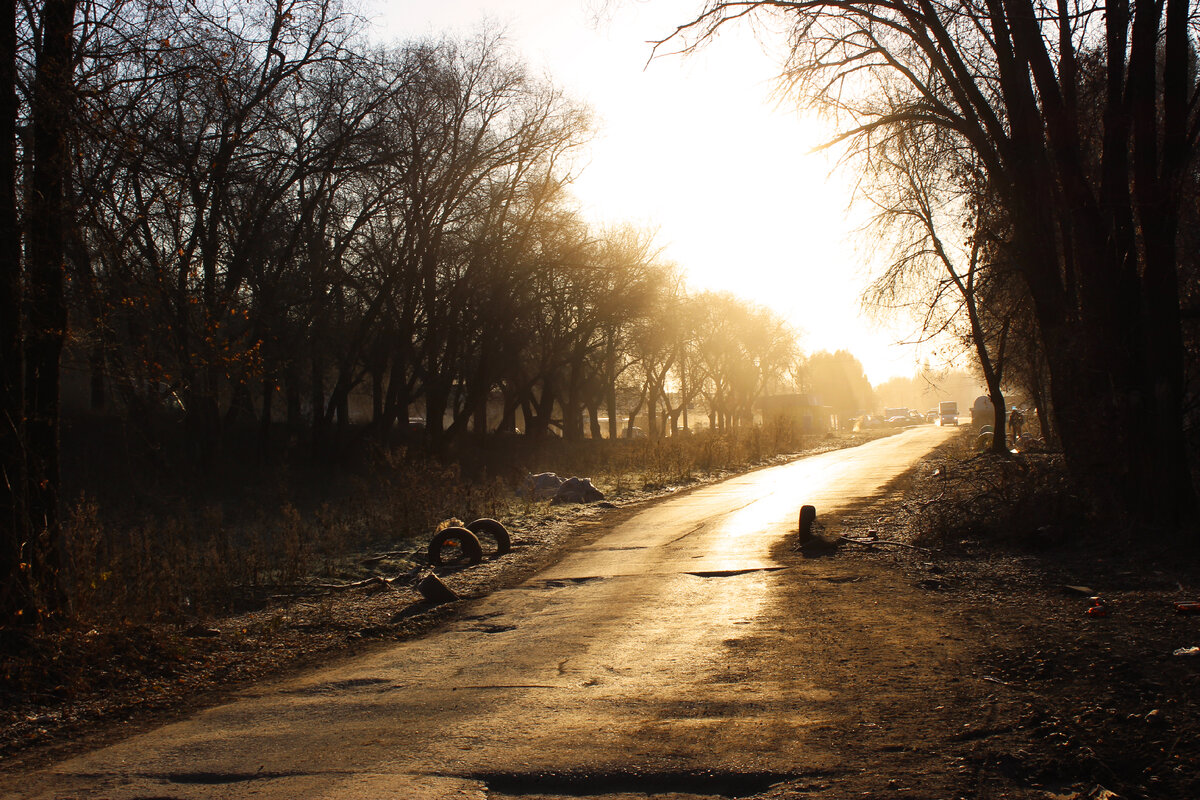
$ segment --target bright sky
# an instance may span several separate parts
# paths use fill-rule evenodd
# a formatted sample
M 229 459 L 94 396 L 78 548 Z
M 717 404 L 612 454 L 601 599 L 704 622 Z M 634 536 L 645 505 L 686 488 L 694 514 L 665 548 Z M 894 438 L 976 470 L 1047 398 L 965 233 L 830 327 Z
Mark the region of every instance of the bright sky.
M 777 310 L 802 331 L 805 350 L 846 348 L 858 355 L 873 383 L 915 372 L 918 356 L 914 347 L 894 345 L 909 329 L 879 330 L 859 313 L 859 297 L 871 251 L 854 233 L 861 222 L 848 213 L 851 176 L 830 173 L 830 156 L 808 152 L 829 135 L 819 122 L 770 101 L 771 80 L 779 66 L 746 29 L 733 29 L 695 55 L 662 57 L 649 62 L 651 40 L 667 35 L 700 7 L 700 0 L 364 0 L 381 39 L 401 39 L 429 34 L 472 33 L 485 18 L 504 27 L 513 45 L 531 66 L 595 110 L 599 130 L 587 165 L 573 189 L 588 216 L 597 223 L 629 221 L 656 230 L 666 257 L 686 269 L 689 286 L 729 291 Z

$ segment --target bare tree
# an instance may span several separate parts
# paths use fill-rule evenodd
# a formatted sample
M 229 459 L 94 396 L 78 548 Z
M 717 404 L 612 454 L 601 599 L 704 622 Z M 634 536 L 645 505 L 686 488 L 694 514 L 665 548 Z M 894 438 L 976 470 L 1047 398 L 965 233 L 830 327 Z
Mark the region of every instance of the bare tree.
M 60 359 L 67 331 L 67 302 L 65 290 L 66 187 L 70 166 L 68 131 L 75 101 L 74 62 L 75 0 L 48 0 L 22 20 L 7 9 L 3 19 L 2 71 L 4 154 L 0 159 L 1 201 L 0 235 L 3 239 L 3 285 L 1 314 L 5 315 L 3 357 L 2 482 L 0 530 L 0 624 L 6 631 L 36 623 L 65 611 L 66 597 L 60 574 L 63 565 L 59 512 L 59 403 Z M 31 83 L 27 86 L 29 135 L 24 253 L 21 253 L 17 211 L 16 134 L 22 111 L 16 95 L 21 30 L 38 32 L 26 51 L 33 64 Z
M 876 227 L 883 240 L 891 242 L 896 258 L 873 283 L 868 297 L 876 306 L 889 307 L 915 296 L 925 336 L 932 338 L 958 328 L 958 320 L 965 318 L 963 337 L 973 351 L 995 411 L 993 452 L 1007 453 L 1005 397 L 1002 388 L 1004 357 L 1015 315 L 991 305 L 1009 302 L 1013 299 L 995 291 L 998 271 L 991 262 L 978 216 L 971 210 L 990 199 L 980 188 L 982 179 L 955 140 L 935 128 L 897 127 L 890 136 L 882 137 L 872 151 L 873 180 L 868 190 L 876 198 Z
M 28 573 L 23 566 L 28 555 L 26 548 L 32 525 L 26 509 L 27 479 L 23 429 L 24 405 L 22 312 L 23 280 L 21 264 L 21 240 L 18 215 L 16 141 L 19 106 L 17 96 L 17 23 L 15 3 L 4 3 L 0 8 L 0 338 L 0 460 L 0 629 L 8 630 L 15 623 L 36 618 L 37 605 L 32 595 Z
M 933 127 L 955 136 L 973 151 L 1010 218 L 1013 256 L 1028 287 L 1047 356 L 1057 427 L 1070 467 L 1098 504 L 1138 514 L 1169 528 L 1194 515 L 1195 499 L 1182 433 L 1183 353 L 1179 305 L 1178 240 L 1182 188 L 1194 160 L 1200 128 L 1196 123 L 1197 77 L 1189 50 L 1195 19 L 1187 0 L 1132 4 L 965 1 L 948 3 L 804 2 L 710 2 L 671 38 L 707 38 L 728 21 L 763 12 L 784 20 L 791 30 L 791 56 L 784 70 L 787 87 L 835 114 L 846 123 L 845 136 L 867 149 L 872 138 L 903 126 Z M 1082 92 L 1084 63 L 1094 65 L 1101 91 L 1095 96 Z M 1091 127 L 1092 107 L 1103 122 L 1099 137 Z
M 810 355 L 805 361 L 801 371 L 806 389 L 813 394 L 824 404 L 832 408 L 842 424 L 859 414 L 872 412 L 877 406 L 875 394 L 860 361 L 850 351 L 840 350 L 835 352 L 819 351 Z

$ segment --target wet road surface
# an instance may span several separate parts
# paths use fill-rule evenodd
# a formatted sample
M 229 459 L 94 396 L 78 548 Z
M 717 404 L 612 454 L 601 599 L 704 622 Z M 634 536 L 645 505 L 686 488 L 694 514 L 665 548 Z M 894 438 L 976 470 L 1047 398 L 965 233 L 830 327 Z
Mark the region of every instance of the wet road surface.
M 951 433 L 928 425 L 868 444 L 750 473 L 649 506 L 524 584 L 477 602 L 444 629 L 334 667 L 241 693 L 230 703 L 1 785 L 12 796 L 35 798 L 406 798 L 591 797 L 660 792 L 672 797 L 745 797 L 782 780 L 837 776 L 845 760 L 830 732 L 849 723 L 841 688 L 820 664 L 843 646 L 839 630 L 795 630 L 788 619 L 807 602 L 834 602 L 841 584 L 822 573 L 823 583 L 805 580 L 804 564 L 771 556 L 794 534 L 800 505 L 810 502 L 825 516 L 873 494 Z M 854 623 L 864 647 L 914 648 L 911 630 L 936 628 L 936 617 L 918 618 L 906 630 Z

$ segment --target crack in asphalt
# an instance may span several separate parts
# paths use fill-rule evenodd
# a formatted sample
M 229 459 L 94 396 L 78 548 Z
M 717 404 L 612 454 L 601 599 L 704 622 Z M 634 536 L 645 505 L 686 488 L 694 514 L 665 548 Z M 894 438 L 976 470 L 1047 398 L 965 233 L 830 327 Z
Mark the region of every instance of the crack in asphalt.
M 705 529 L 709 524 L 706 522 L 700 524 L 677 537 L 661 545 L 661 547 L 669 547 L 674 544 Z
M 572 688 L 558 685 L 536 684 L 496 684 L 494 685 L 467 685 L 450 687 L 450 691 L 469 690 L 496 690 L 519 689 L 557 689 Z
M 171 783 L 190 785 L 219 785 L 305 776 L 317 774 L 347 774 L 343 771 L 314 773 L 297 771 L 269 772 L 260 770 L 252 773 L 224 772 L 176 772 L 164 774 L 154 774 L 143 776 L 153 779 L 165 780 Z
M 718 519 L 726 518 L 752 505 L 761 501 L 763 497 L 756 497 L 739 506 L 727 510 L 718 517 L 709 519 L 699 524 L 681 535 L 662 544 L 661 547 L 669 547 L 680 541 L 701 531 L 708 527 Z

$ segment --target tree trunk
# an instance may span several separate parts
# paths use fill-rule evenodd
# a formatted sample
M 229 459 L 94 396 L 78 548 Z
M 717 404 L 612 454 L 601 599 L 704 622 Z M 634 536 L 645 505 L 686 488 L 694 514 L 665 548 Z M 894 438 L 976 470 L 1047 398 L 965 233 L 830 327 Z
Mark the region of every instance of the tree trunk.
M 372 406 L 372 427 L 378 429 L 383 423 L 383 419 L 385 412 L 385 394 L 383 382 L 383 375 L 384 369 L 380 367 L 372 370 L 371 374 Z
M 443 444 L 445 425 L 444 421 L 445 413 L 449 403 L 449 396 L 450 388 L 447 381 L 440 376 L 435 376 L 431 374 L 426 382 L 425 400 L 426 414 L 426 432 L 428 440 L 435 449 Z
M 603 439 L 603 430 L 599 420 L 599 407 L 597 403 L 593 403 L 588 406 L 587 410 L 589 421 L 589 426 L 591 438 L 598 440 Z
M 516 412 L 521 403 L 521 397 L 512 387 L 510 381 L 505 381 L 502 385 L 502 392 L 503 410 L 500 422 L 497 427 L 497 432 L 512 433 L 516 431 Z
M 627 420 L 626 435 L 627 438 L 632 438 L 635 426 L 636 417 L 640 412 L 646 400 L 646 392 L 643 386 L 643 390 L 634 406 L 630 409 Z
M 615 382 L 607 383 L 605 400 L 608 417 L 608 434 L 610 439 L 616 439 L 619 435 L 619 425 L 617 405 L 617 395 Z
M 46 0 L 43 6 L 42 46 L 35 76 L 33 104 L 33 173 L 29 221 L 29 311 L 26 341 L 26 460 L 29 482 L 29 517 L 33 527 L 32 547 L 28 559 L 33 587 L 42 594 L 41 609 L 50 616 L 65 610 L 66 596 L 60 572 L 63 565 L 59 524 L 59 453 L 60 363 L 67 325 L 65 289 L 65 251 L 67 210 L 64 203 L 66 179 L 70 166 L 66 135 L 73 92 L 72 77 L 73 26 L 76 3 L 72 0 Z
M 567 392 L 563 408 L 563 426 L 564 440 L 577 441 L 583 438 L 583 408 L 581 384 L 583 367 L 581 363 L 577 362 L 569 367 Z
M 106 362 L 102 345 L 96 343 L 89 352 L 89 407 L 91 411 L 96 412 L 104 411 L 108 405 L 107 376 Z
M 325 414 L 324 367 L 320 357 L 314 345 L 311 361 L 311 380 L 310 391 L 311 417 L 311 444 L 313 455 L 318 458 L 322 458 L 328 454 L 329 445 L 328 436 L 328 421 Z
M 647 412 L 647 437 L 652 440 L 659 438 L 659 432 L 657 416 L 657 390 L 652 387 L 648 387 L 646 404 Z
M 287 368 L 286 380 L 286 423 L 288 428 L 294 431 L 299 429 L 302 424 L 302 410 L 301 391 L 299 374 L 294 362 L 289 361 Z
M 259 457 L 261 464 L 269 461 L 271 454 L 270 440 L 272 424 L 272 407 L 275 390 L 275 381 L 273 377 L 264 377 L 261 383 L 261 413 L 259 419 Z
M 25 542 L 29 539 L 29 520 L 26 504 L 27 485 L 24 446 L 23 342 L 21 325 L 22 285 L 19 232 L 16 199 L 16 35 L 15 2 L 0 3 L 0 631 L 12 631 L 21 624 L 35 622 L 37 606 L 31 591 L 28 572 L 22 568 Z

